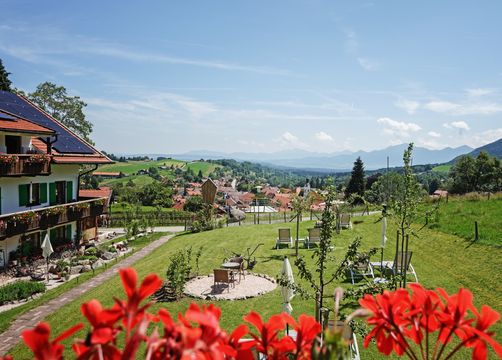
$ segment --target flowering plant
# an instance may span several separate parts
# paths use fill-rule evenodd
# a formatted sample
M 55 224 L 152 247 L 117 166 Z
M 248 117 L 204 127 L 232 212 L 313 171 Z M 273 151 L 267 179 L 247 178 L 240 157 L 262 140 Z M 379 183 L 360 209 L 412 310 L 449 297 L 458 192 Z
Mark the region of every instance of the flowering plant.
M 72 211 L 82 211 L 90 208 L 90 204 L 86 202 L 87 203 L 78 203 L 70 205 L 69 204 L 69 209 Z
M 5 165 L 11 165 L 19 161 L 18 156 L 14 155 L 1 154 L 0 157 L 0 164 Z
M 498 355 L 502 358 L 502 345 L 496 342 L 493 338 L 494 333 L 488 330 L 490 326 L 499 320 L 501 315 L 487 305 L 483 305 L 480 312 L 473 306 L 473 296 L 470 291 L 462 288 L 456 294 L 450 295 L 443 289 L 439 288 L 435 291 L 424 289 L 420 284 L 409 284 L 410 291 L 403 289 L 399 289 L 393 292 L 386 291 L 382 294 L 375 296 L 367 295 L 359 301 L 360 305 L 372 313 L 366 322 L 374 327 L 364 340 L 364 346 L 367 347 L 372 339 L 375 339 L 378 350 L 382 353 L 388 355 L 394 351 L 398 355 L 406 355 L 412 359 L 451 359 L 462 347 L 474 349 L 472 355 L 473 359 L 486 359 L 488 354 L 487 345 L 491 346 Z M 452 343 L 453 349 L 447 350 L 448 345 Z M 455 335 L 458 339 L 455 343 L 454 339 Z
M 27 158 L 26 163 L 31 164 L 41 164 L 49 162 L 50 156 L 43 154 L 32 154 L 31 156 Z
M 53 206 L 55 207 L 50 207 L 42 211 L 45 216 L 54 216 L 61 215 L 63 212 L 64 214 L 65 208 L 62 206 Z
M 176 320 L 164 308 L 153 314 L 148 311 L 151 303 L 142 303 L 161 286 L 162 280 L 155 274 L 147 275 L 138 287 L 137 273 L 131 268 L 124 268 L 119 272 L 127 299 L 115 299 L 115 305 L 105 309 L 97 299 L 81 305 L 81 311 L 90 326 L 83 340 L 75 339 L 72 347 L 77 359 L 129 359 L 144 358 L 149 360 L 166 359 L 226 359 L 247 360 L 262 358 L 278 360 L 331 359 L 341 359 L 345 358 L 339 347 L 347 345 L 340 330 L 325 330 L 324 343 L 320 341 L 321 326 L 312 316 L 300 315 L 298 322 L 286 313 L 271 316 L 266 322 L 258 313 L 252 311 L 243 318 L 247 324 L 242 324 L 229 334 L 219 326 L 221 310 L 213 305 L 203 306 L 192 303 L 184 315 L 179 314 Z M 436 297 L 419 287 L 411 297 L 403 288 L 393 293 L 387 292 L 374 298 L 368 295 L 360 303 L 374 314 L 368 319 L 368 323 L 377 326 L 368 336 L 365 342 L 366 347 L 373 337 L 377 337 L 377 346 L 388 355 L 393 349 L 399 354 L 412 352 L 402 339 L 420 339 L 420 327 L 441 329 L 443 344 L 447 343 L 453 333 L 465 337 L 459 346 L 474 347 L 473 358 L 486 360 L 486 343 L 490 344 L 500 356 L 500 345 L 495 342 L 487 329 L 498 317 L 493 311 L 483 307 L 475 326 L 468 320 L 461 320 L 463 307 L 469 305 L 469 301 L 464 298 L 465 290 L 451 296 L 442 293 L 447 299 L 441 308 L 442 315 L 427 313 L 425 319 L 418 315 L 420 309 L 434 309 Z M 33 329 L 23 331 L 22 336 L 36 359 L 62 359 L 64 348 L 60 341 L 83 329 L 83 324 L 77 324 L 50 341 L 50 326 L 41 322 Z M 405 297 L 407 293 L 411 308 L 400 313 L 405 308 L 392 305 Z M 296 333 L 296 337 L 280 336 L 287 323 Z M 390 323 L 394 317 L 399 324 L 396 330 Z M 143 356 L 138 354 L 141 345 L 146 349 Z M 119 339 L 124 341 L 124 346 L 119 346 Z M 153 324 L 153 331 L 147 329 Z M 427 300 L 431 296 L 434 302 Z
M 27 211 L 11 216 L 8 220 L 9 223 L 17 223 L 21 224 L 26 225 L 30 224 L 33 220 L 37 218 L 38 215 L 33 211 Z

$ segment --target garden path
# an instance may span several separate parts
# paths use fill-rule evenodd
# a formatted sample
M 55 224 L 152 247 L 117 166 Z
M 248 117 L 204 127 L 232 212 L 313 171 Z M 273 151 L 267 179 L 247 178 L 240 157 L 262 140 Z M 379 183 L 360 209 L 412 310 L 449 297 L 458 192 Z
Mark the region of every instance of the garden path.
M 146 256 L 154 250 L 168 241 L 175 234 L 170 234 L 162 237 L 152 242 L 130 256 L 110 267 L 98 275 L 81 284 L 76 286 L 67 292 L 25 313 L 18 317 L 4 333 L 0 334 L 0 356 L 4 355 L 21 340 L 21 331 L 35 327 L 41 320 L 77 298 L 86 292 L 102 283 L 117 274 L 119 269 L 130 266 L 137 261 Z

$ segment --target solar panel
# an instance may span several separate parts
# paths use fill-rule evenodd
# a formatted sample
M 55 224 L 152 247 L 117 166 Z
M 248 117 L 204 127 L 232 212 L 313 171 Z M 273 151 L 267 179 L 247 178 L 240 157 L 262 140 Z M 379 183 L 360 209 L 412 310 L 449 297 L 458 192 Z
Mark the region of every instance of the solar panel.
M 95 153 L 95 151 L 74 135 L 33 106 L 22 98 L 12 93 L 4 91 L 0 91 L 0 109 L 15 115 L 29 120 L 37 124 L 55 131 L 58 136 L 57 141 L 52 145 L 56 150 L 61 153 L 91 154 Z
M 0 119 L 3 120 L 10 120 L 12 121 L 17 119 L 11 116 L 0 112 Z

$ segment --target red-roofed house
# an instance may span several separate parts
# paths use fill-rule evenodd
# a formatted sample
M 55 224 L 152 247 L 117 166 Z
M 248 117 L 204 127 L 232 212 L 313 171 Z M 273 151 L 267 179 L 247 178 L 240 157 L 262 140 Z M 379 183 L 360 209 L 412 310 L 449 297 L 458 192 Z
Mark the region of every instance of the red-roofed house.
M 90 171 L 95 170 L 99 164 L 113 163 L 105 155 L 83 140 L 65 126 L 25 98 L 9 92 L 0 91 L 0 267 L 4 266 L 13 258 L 41 256 L 41 245 L 47 233 L 55 250 L 80 244 L 87 230 L 96 228 L 96 221 L 107 209 L 107 200 L 99 194 L 90 198 L 79 198 L 79 180 L 84 170 L 83 165 L 93 165 Z

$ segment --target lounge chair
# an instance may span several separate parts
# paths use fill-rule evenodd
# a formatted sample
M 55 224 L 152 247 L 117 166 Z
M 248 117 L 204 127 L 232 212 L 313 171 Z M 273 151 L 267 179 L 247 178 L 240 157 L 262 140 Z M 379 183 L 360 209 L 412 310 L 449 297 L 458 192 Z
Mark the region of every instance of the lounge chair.
M 321 238 L 321 229 L 319 228 L 309 228 L 308 231 L 309 234 L 308 235 L 306 243 L 308 249 L 309 247 L 310 249 L 310 244 L 313 243 L 315 243 L 320 244 Z
M 416 273 L 411 263 L 411 260 L 413 252 L 409 251 L 407 252 L 398 252 L 394 261 L 386 261 L 385 264 L 387 269 L 391 271 L 393 275 L 403 275 L 401 272 L 401 264 L 403 264 L 404 272 L 404 276 L 412 275 L 415 277 L 415 281 L 418 282 L 418 278 Z
M 349 214 L 340 214 L 339 221 L 339 227 L 342 229 L 352 229 L 351 215 Z
M 276 241 L 276 249 L 278 249 L 280 245 L 285 244 L 289 245 L 287 246 L 292 248 L 293 242 L 291 235 L 291 230 L 288 228 L 281 228 L 283 229 L 278 229 L 278 237 Z
M 227 284 L 227 292 L 229 292 L 231 283 L 232 284 L 234 284 L 234 279 L 233 275 L 231 271 L 226 269 L 215 269 L 213 270 L 214 276 L 214 285 L 221 284 Z
M 358 262 L 355 262 L 350 264 L 348 269 L 351 279 L 352 284 L 355 284 L 355 277 L 359 277 L 370 276 L 374 279 L 375 278 L 373 268 L 370 262 L 369 258 Z

